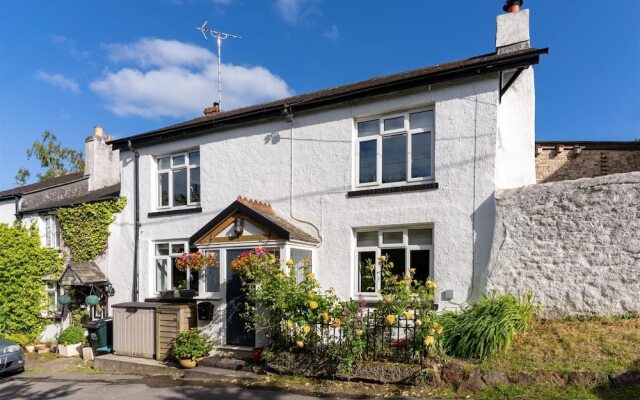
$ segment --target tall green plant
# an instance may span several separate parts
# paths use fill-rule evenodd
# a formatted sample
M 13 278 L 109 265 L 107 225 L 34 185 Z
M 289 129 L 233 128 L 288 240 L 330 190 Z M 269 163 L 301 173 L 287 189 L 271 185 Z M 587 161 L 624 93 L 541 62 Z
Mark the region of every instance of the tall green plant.
M 77 206 L 57 209 L 56 215 L 61 227 L 61 234 L 63 242 L 69 249 L 71 253 L 71 261 L 78 262 L 85 262 L 92 261 L 106 250 L 110 224 L 116 219 L 115 215 L 123 210 L 126 205 L 126 197 L 115 200 L 111 200 L 92 203 L 84 203 Z
M 41 246 L 39 234 L 36 227 L 27 227 L 18 223 L 11 226 L 0 223 L 0 336 L 17 333 L 31 336 L 39 334 L 46 324 L 46 320 L 42 318 L 41 312 L 46 309 L 47 300 L 43 276 L 61 274 L 63 267 L 63 261 L 57 251 Z
M 499 295 L 501 294 L 491 293 L 478 302 L 471 305 L 459 313 L 449 312 L 442 315 L 437 318 L 443 326 L 446 333 L 443 338 L 443 345 L 447 353 L 453 356 L 468 358 L 485 359 L 508 351 L 515 336 L 528 330 L 538 308 L 531 293 L 521 297 L 510 294 Z

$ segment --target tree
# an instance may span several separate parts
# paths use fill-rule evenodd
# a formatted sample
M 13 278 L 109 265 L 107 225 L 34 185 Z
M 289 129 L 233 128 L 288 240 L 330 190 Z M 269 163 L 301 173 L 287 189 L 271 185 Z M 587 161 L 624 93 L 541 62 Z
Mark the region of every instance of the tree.
M 36 175 L 39 181 L 42 181 L 63 175 L 68 173 L 81 171 L 84 167 L 84 160 L 82 152 L 77 151 L 73 149 L 65 147 L 58 141 L 56 135 L 50 131 L 47 130 L 43 133 L 41 141 L 35 141 L 31 147 L 26 151 L 27 159 L 34 157 L 40 161 L 40 165 L 44 169 L 44 173 Z M 31 174 L 29 170 L 25 168 L 19 168 L 15 177 L 15 181 L 17 185 L 25 185 Z

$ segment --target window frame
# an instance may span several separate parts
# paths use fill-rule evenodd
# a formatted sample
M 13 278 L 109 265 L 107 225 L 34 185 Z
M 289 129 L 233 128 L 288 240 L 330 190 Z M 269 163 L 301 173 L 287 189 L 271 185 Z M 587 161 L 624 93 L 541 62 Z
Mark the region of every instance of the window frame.
M 58 250 L 60 250 L 61 246 L 61 237 L 60 228 L 57 219 L 54 214 L 46 214 L 41 217 L 43 222 L 44 230 L 44 246 L 47 247 Z
M 221 299 L 225 297 L 225 293 L 224 289 L 226 281 L 226 253 L 225 249 L 219 248 L 209 248 L 207 249 L 199 249 L 203 254 L 207 255 L 217 253 L 216 259 L 218 263 L 217 267 L 219 271 L 219 290 L 211 292 L 207 291 L 206 280 L 206 268 L 201 271 L 200 272 L 199 296 L 204 298 L 215 299 Z M 222 259 L 224 256 L 224 265 Z
M 173 245 L 183 245 L 184 252 L 189 252 L 192 250 L 189 246 L 188 240 L 160 240 L 152 242 L 152 267 L 153 271 L 151 285 L 152 283 L 152 293 L 158 294 L 162 291 L 167 290 L 175 290 L 172 288 L 173 274 L 173 263 L 172 259 L 177 258 L 185 253 L 172 252 Z M 164 289 L 157 290 L 157 268 L 156 264 L 157 260 L 167 260 L 167 284 Z M 198 291 L 201 290 L 202 271 L 192 271 L 198 275 L 190 279 L 192 272 L 189 267 L 186 272 L 186 289 L 191 291 L 191 279 L 198 279 Z M 169 251 L 167 255 L 157 255 L 156 253 L 157 245 L 167 244 L 169 248 Z
M 408 273 L 411 267 L 410 262 L 411 251 L 429 251 L 429 263 L 428 278 L 432 278 L 434 270 L 433 260 L 434 260 L 433 246 L 434 240 L 434 227 L 431 225 L 418 225 L 416 226 L 386 227 L 369 227 L 359 228 L 354 230 L 354 240 L 355 288 L 354 293 L 358 296 L 362 296 L 366 298 L 381 299 L 380 291 L 382 283 L 380 266 L 377 261 L 380 256 L 384 254 L 384 250 L 405 249 L 405 261 L 404 274 Z M 375 252 L 375 257 L 374 262 L 376 266 L 374 276 L 375 290 L 371 292 L 360 291 L 360 273 L 359 254 L 362 252 Z M 408 232 L 415 229 L 427 229 L 431 230 L 431 244 L 425 245 L 410 245 Z M 358 246 L 357 241 L 358 234 L 364 232 L 377 232 L 377 246 Z M 383 233 L 398 232 L 402 230 L 403 238 L 402 243 L 394 243 L 384 244 L 383 239 Z
M 154 156 L 155 174 L 154 193 L 155 205 L 154 210 L 168 210 L 188 208 L 200 205 L 202 200 L 202 185 L 200 149 L 196 148 L 194 149 Z M 173 187 L 174 175 L 174 171 L 186 170 L 187 205 L 174 205 Z M 192 201 L 191 196 L 191 169 L 200 168 L 200 201 Z M 168 205 L 160 205 L 161 200 L 159 176 L 164 173 L 168 173 Z M 165 158 L 169 158 L 169 168 L 161 169 L 158 161 Z M 179 157 L 184 155 L 185 163 L 182 165 L 174 166 L 174 157 Z M 199 160 L 197 164 L 192 163 L 189 154 L 199 152 Z
M 54 315 L 58 310 L 58 299 L 60 295 L 60 288 L 56 280 L 50 280 L 46 279 L 48 280 L 44 280 L 45 288 L 45 292 L 47 296 L 47 303 L 46 312 L 47 316 Z M 50 309 L 49 294 L 53 293 L 54 302 L 53 305 L 53 311 Z M 53 287 L 51 289 L 49 286 L 50 283 Z
M 390 113 L 358 118 L 354 120 L 354 136 L 355 140 L 354 151 L 355 169 L 354 184 L 355 188 L 378 187 L 385 187 L 396 186 L 418 182 L 433 181 L 435 177 L 434 167 L 435 153 L 436 111 L 434 106 L 416 108 L 401 112 Z M 382 145 L 384 139 L 393 136 L 405 136 L 407 152 L 406 157 L 406 179 L 401 181 L 382 183 L 382 163 L 383 162 Z M 423 177 L 412 177 L 412 148 L 413 136 L 420 133 L 430 133 L 430 139 L 431 143 L 430 150 L 430 175 Z M 372 141 L 376 140 L 376 181 L 360 183 L 360 147 L 362 142 Z M 410 124 L 410 115 L 416 113 L 424 112 L 430 110 L 433 114 L 433 126 L 424 128 L 417 128 L 411 129 Z M 358 134 L 358 124 L 364 122 L 372 121 L 378 119 L 379 129 L 379 134 L 360 137 Z M 384 120 L 403 117 L 404 126 L 402 128 L 387 130 L 384 129 Z

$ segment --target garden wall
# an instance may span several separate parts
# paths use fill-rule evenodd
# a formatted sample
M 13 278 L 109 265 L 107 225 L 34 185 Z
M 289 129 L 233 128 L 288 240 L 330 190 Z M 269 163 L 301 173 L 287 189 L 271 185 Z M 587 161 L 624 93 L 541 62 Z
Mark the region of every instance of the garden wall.
M 486 288 L 517 293 L 533 291 L 543 306 L 543 315 L 550 317 L 595 313 L 605 315 L 640 312 L 640 172 L 629 173 L 528 186 L 501 192 L 497 199 L 497 221 L 492 253 L 492 262 Z

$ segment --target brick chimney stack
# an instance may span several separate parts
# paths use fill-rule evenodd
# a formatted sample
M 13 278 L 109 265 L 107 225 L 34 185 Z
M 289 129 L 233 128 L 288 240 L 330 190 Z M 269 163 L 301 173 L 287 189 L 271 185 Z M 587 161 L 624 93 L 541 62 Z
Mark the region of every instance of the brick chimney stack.
M 209 116 L 217 114 L 221 112 L 220 106 L 218 102 L 214 102 L 212 106 L 204 109 L 204 114 L 205 116 Z

